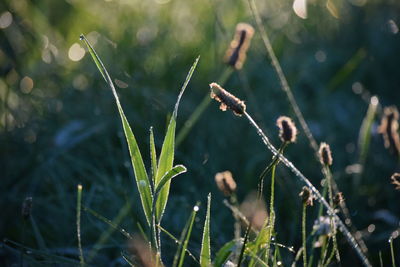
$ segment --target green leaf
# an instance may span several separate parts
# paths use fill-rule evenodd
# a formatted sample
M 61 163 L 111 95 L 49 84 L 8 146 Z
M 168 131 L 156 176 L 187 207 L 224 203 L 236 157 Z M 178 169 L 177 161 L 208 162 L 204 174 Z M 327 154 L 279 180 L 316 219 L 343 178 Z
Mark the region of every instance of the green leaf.
M 93 48 L 84 35 L 81 35 L 81 40 L 83 40 L 87 46 L 91 55 L 103 77 L 106 81 L 110 87 L 113 93 L 118 109 L 121 119 L 125 135 L 127 141 L 133 168 L 137 185 L 141 200 L 142 206 L 148 223 L 150 226 L 151 219 L 151 215 L 152 199 L 151 190 L 148 177 L 145 168 L 141 154 L 134 135 L 125 115 L 121 105 L 115 88 L 110 76 L 109 75 L 101 60 Z
M 236 251 L 238 242 L 237 240 L 233 240 L 228 242 L 217 252 L 214 262 L 214 267 L 222 267 L 223 265 L 227 260 L 230 254 Z
M 176 121 L 179 104 L 182 96 L 189 82 L 196 67 L 200 57 L 197 57 L 190 70 L 182 87 L 176 102 L 173 114 L 170 120 L 167 131 L 162 147 L 158 164 L 157 173 L 155 181 L 155 184 L 158 184 L 164 175 L 166 173 L 172 168 L 174 159 L 175 134 L 176 126 Z M 160 222 L 166 205 L 168 200 L 169 191 L 170 185 L 170 179 L 161 191 L 157 200 L 156 207 L 156 216 L 157 222 Z
M 155 194 L 153 195 L 157 196 L 166 184 L 168 182 L 173 178 L 182 173 L 186 172 L 186 167 L 182 165 L 177 165 L 167 172 L 161 179 L 158 184 L 155 185 Z
M 208 196 L 207 211 L 204 226 L 202 242 L 200 257 L 200 266 L 203 267 L 207 267 L 211 266 L 210 245 L 210 214 L 211 196 L 211 192 Z
M 192 229 L 195 219 L 197 213 L 199 209 L 199 203 L 195 203 L 197 204 L 193 207 L 193 210 L 181 234 L 180 240 L 179 243 L 180 244 L 178 248 L 174 257 L 173 265 L 171 266 L 175 267 L 177 266 L 179 267 L 183 266 L 185 256 L 190 236 L 191 236 Z
M 153 127 L 151 127 L 150 130 L 150 151 L 151 163 L 152 177 L 152 181 L 154 188 L 155 186 L 155 179 L 157 172 L 157 156 L 155 146 L 153 130 Z

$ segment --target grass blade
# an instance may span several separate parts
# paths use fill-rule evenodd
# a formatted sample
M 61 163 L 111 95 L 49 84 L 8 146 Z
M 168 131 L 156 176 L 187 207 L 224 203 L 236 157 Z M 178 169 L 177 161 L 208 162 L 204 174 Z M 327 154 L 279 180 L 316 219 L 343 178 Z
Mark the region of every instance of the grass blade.
M 155 190 L 155 194 L 153 195 L 157 196 L 162 190 L 166 184 L 166 183 L 170 182 L 171 179 L 182 173 L 185 173 L 187 170 L 185 166 L 181 165 L 177 165 L 167 172 L 161 179 L 157 185 L 156 183 Z
M 155 146 L 153 129 L 151 126 L 150 131 L 150 150 L 151 164 L 152 178 L 153 190 L 155 187 L 155 177 L 157 173 L 157 156 Z
M 174 159 L 175 134 L 176 126 L 176 121 L 179 104 L 182 96 L 189 82 L 196 67 L 200 57 L 197 57 L 195 61 L 189 71 L 182 87 L 178 96 L 173 113 L 172 117 L 171 117 L 162 147 L 158 164 L 157 173 L 155 181 L 155 184 L 158 184 L 164 175 L 166 173 L 172 168 Z M 158 222 L 160 222 L 168 199 L 170 185 L 170 181 L 169 179 L 161 191 L 157 200 L 156 207 L 156 218 Z
M 200 257 L 200 266 L 203 267 L 207 267 L 211 266 L 210 245 L 210 214 L 211 196 L 211 192 L 208 196 L 207 209 L 205 221 L 204 226 L 202 242 Z
M 113 93 L 118 109 L 121 119 L 125 135 L 127 141 L 133 168 L 137 185 L 141 200 L 142 206 L 148 223 L 150 226 L 151 219 L 151 215 L 152 199 L 151 190 L 148 177 L 146 172 L 141 154 L 134 135 L 125 115 L 121 105 L 114 85 L 108 73 L 101 60 L 93 48 L 84 35 L 81 35 L 81 40 L 83 40 L 88 48 L 90 53 L 92 57 L 103 77 L 106 81 L 110 87 Z
M 82 186 L 80 183 L 77 187 L 77 217 L 76 221 L 77 227 L 77 231 L 78 245 L 79 253 L 80 265 L 83 266 L 85 265 L 81 241 L 81 209 L 82 191 Z
M 229 256 L 232 252 L 236 251 L 236 248 L 237 240 L 233 240 L 228 242 L 217 252 L 214 262 L 214 267 L 222 267 L 224 263 L 225 263 Z
M 184 259 L 185 257 L 185 253 L 187 250 L 188 243 L 191 233 L 192 229 L 195 219 L 197 213 L 199 209 L 199 203 L 195 203 L 197 204 L 193 207 L 193 210 L 181 234 L 181 236 L 179 242 L 179 246 L 174 257 L 173 265 L 172 266 L 176 267 L 176 266 L 180 267 L 183 266 Z

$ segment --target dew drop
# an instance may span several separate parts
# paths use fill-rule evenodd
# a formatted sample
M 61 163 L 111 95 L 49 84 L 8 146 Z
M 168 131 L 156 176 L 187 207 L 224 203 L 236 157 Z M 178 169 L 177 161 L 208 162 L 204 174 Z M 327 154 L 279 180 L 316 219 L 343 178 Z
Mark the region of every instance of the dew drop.
M 199 209 L 199 208 L 196 204 L 196 207 L 195 205 L 193 209 L 196 213 Z

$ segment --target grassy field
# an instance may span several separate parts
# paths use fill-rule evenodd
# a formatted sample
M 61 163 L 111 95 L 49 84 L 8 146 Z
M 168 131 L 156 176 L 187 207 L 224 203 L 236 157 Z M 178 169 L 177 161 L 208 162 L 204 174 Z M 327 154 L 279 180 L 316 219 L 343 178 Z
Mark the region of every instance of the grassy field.
M 398 120 L 395 115 L 400 103 L 400 32 L 400 2 L 393 0 L 302 1 L 254 0 L 217 1 L 213 0 L 113 0 L 97 1 L 5 0 L 0 3 L 0 206 L 0 266 L 210 266 L 305 266 L 382 266 L 400 265 L 400 219 L 399 192 L 390 177 L 400 170 L 400 147 Z M 255 29 L 242 68 L 226 65 L 226 52 L 232 41 L 238 23 L 248 23 Z M 295 142 L 282 142 L 276 122 L 280 116 L 289 116 L 299 131 Z M 210 98 L 210 85 L 216 82 L 247 105 L 237 117 L 230 109 L 241 108 L 242 104 L 213 88 L 214 92 L 229 110 L 222 113 L 218 103 Z M 317 153 L 321 142 L 329 143 L 334 163 L 319 160 Z M 229 184 L 230 178 L 219 184 L 226 192 L 221 192 L 215 181 L 216 174 L 230 170 L 237 188 Z M 343 193 L 344 201 L 334 202 L 337 191 Z M 308 193 L 314 198 L 314 206 L 306 205 Z

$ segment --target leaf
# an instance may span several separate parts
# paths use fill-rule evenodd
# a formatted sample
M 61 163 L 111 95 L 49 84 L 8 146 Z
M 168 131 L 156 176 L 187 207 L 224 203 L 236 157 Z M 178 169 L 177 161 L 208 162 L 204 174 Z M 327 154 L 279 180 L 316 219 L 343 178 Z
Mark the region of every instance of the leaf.
M 174 111 L 169 123 L 167 131 L 162 147 L 158 164 L 157 173 L 155 180 L 155 184 L 158 184 L 164 175 L 166 173 L 172 168 L 174 159 L 175 134 L 176 126 L 176 121 L 179 104 L 182 96 L 189 82 L 196 67 L 200 57 L 197 57 L 190 70 L 189 71 L 185 81 L 178 96 L 177 101 L 175 105 Z M 156 207 L 156 218 L 158 222 L 160 222 L 168 199 L 170 184 L 170 179 L 161 191 L 157 200 Z
M 211 196 L 211 192 L 208 196 L 207 211 L 204 226 L 202 242 L 200 257 L 200 266 L 203 267 L 207 267 L 211 266 L 210 245 L 210 214 Z
M 238 242 L 239 241 L 233 240 L 228 242 L 217 252 L 214 262 L 214 267 L 222 267 L 223 265 L 227 260 L 230 254 L 236 250 L 236 246 Z
M 110 87 L 113 93 L 118 109 L 121 119 L 125 135 L 127 141 L 133 168 L 137 185 L 141 200 L 142 206 L 148 223 L 150 226 L 151 219 L 151 215 L 152 199 L 151 190 L 148 177 L 146 172 L 141 154 L 134 135 L 128 122 L 121 105 L 115 88 L 110 76 L 109 75 L 101 60 L 93 48 L 84 35 L 81 35 L 81 40 L 83 40 L 87 46 L 91 55 L 103 77 L 106 81 Z
M 151 163 L 152 177 L 152 181 L 154 188 L 155 186 L 155 179 L 157 172 L 157 156 L 155 146 L 153 130 L 153 127 L 151 127 L 150 130 L 150 151 Z
M 173 265 L 171 266 L 176 266 L 180 267 L 184 265 L 183 264 L 185 256 L 187 249 L 187 247 L 196 215 L 199 209 L 199 203 L 195 203 L 197 204 L 193 207 L 193 210 L 181 234 L 179 245 L 179 246 L 174 257 Z
M 182 173 L 186 172 L 186 167 L 182 165 L 177 165 L 167 172 L 161 179 L 158 184 L 155 185 L 155 194 L 153 195 L 157 196 L 163 188 L 167 182 L 168 182 L 173 178 Z

